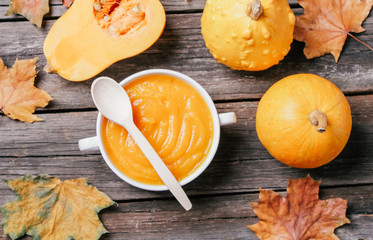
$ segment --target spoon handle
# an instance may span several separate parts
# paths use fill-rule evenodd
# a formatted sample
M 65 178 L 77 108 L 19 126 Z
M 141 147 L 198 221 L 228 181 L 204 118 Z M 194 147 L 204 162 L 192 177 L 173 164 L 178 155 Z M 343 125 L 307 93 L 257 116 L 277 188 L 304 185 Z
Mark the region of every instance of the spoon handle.
M 156 152 L 148 141 L 134 123 L 131 120 L 131 123 L 126 123 L 125 127 L 136 143 L 142 151 L 153 167 L 162 180 L 169 189 L 170 191 L 183 207 L 187 211 L 191 209 L 192 205 L 188 197 L 176 179 Z

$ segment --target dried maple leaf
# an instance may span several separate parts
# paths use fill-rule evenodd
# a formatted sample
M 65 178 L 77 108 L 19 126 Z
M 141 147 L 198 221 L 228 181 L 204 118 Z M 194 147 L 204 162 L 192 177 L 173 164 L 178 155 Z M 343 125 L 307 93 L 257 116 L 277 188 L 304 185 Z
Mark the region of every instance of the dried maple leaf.
M 35 239 L 51 240 L 80 239 L 88 240 L 99 239 L 102 234 L 107 232 L 99 219 L 97 214 L 101 209 L 106 208 L 115 203 L 105 194 L 94 187 L 87 184 L 86 179 L 81 178 L 62 182 L 57 178 L 47 175 L 31 176 L 33 175 L 26 175 L 18 179 L 5 181 L 16 192 L 17 198 L 12 202 L 10 202 L 1 208 L 3 218 L 2 223 L 4 233 L 14 239 L 18 238 L 26 234 L 31 236 Z
M 49 0 L 12 0 L 10 5 L 6 13 L 6 15 L 15 14 L 20 14 L 22 15 L 32 23 L 36 25 L 40 28 L 42 24 L 42 20 L 44 15 L 49 12 Z
M 305 240 L 308 239 L 318 240 L 333 239 L 339 239 L 334 233 L 335 228 L 350 222 L 345 216 L 347 205 L 347 201 L 339 198 L 324 200 L 319 200 L 319 189 L 320 181 L 314 181 L 309 175 L 305 178 L 294 180 L 290 179 L 287 189 L 287 197 L 285 198 L 271 190 L 264 190 L 260 189 L 259 203 L 251 203 L 254 211 L 261 221 L 248 227 L 256 234 L 259 239 L 264 240 L 287 239 Z
M 11 69 L 7 69 L 0 58 L 0 112 L 3 111 L 9 118 L 30 122 L 43 120 L 32 114 L 35 111 L 36 107 L 45 107 L 51 99 L 50 95 L 44 91 L 39 89 L 34 86 L 34 80 L 37 73 L 35 69 L 35 65 L 37 58 L 31 59 L 18 61 L 18 58 Z
M 354 37 L 350 32 L 360 33 L 365 30 L 360 26 L 364 20 L 368 15 L 373 4 L 373 0 L 298 0 L 299 4 L 304 8 L 304 14 L 296 18 L 294 33 L 294 37 L 296 40 L 305 42 L 304 54 L 308 59 L 324 55 L 324 54 L 331 53 L 337 62 L 348 34 L 349 35 L 362 43 L 362 42 Z M 372 50 L 373 49 L 364 43 L 363 44 Z

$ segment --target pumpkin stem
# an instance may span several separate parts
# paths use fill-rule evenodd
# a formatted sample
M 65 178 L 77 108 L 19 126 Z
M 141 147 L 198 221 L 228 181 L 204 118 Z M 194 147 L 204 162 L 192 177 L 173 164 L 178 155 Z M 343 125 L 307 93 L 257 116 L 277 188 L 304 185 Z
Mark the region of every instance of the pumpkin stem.
M 317 126 L 317 131 L 321 133 L 325 132 L 327 125 L 327 115 L 323 112 L 319 110 L 313 110 L 309 116 L 309 119 L 312 125 Z
M 263 8 L 260 0 L 252 0 L 249 4 L 246 12 L 249 17 L 256 21 L 257 21 L 263 12 Z

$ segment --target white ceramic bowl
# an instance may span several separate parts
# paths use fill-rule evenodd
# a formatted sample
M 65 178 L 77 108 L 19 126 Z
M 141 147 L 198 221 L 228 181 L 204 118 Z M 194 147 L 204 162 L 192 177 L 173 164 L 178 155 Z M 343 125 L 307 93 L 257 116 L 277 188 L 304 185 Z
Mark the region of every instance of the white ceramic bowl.
M 136 73 L 124 79 L 124 80 L 119 83 L 124 86 L 142 77 L 150 75 L 168 75 L 179 79 L 189 84 L 198 91 L 205 101 L 210 111 L 213 120 L 214 132 L 212 143 L 209 153 L 203 163 L 191 174 L 179 182 L 181 186 L 182 186 L 192 181 L 200 175 L 208 166 L 211 162 L 217 150 L 220 138 L 220 126 L 231 124 L 236 122 L 236 116 L 233 112 L 218 114 L 214 104 L 208 93 L 193 79 L 181 73 L 175 71 L 162 69 L 153 69 L 151 70 L 147 70 Z M 99 148 L 102 155 L 106 163 L 115 174 L 123 180 L 132 185 L 139 188 L 152 191 L 161 191 L 168 190 L 167 185 L 157 185 L 145 184 L 128 177 L 119 170 L 111 161 L 103 145 L 102 136 L 102 125 L 103 115 L 99 112 L 96 125 L 96 132 L 97 136 L 79 140 L 79 149 L 82 151 L 95 149 Z

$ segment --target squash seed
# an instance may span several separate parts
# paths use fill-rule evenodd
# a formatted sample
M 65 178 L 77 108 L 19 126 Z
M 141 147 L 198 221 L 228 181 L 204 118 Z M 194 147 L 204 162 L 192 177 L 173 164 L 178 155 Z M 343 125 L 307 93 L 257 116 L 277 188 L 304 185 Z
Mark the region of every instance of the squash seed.
M 101 4 L 96 2 L 94 4 L 94 9 L 97 11 L 101 10 Z
M 140 11 L 137 5 L 135 5 L 132 10 L 137 13 L 141 12 Z
M 109 15 L 105 15 L 103 19 L 105 19 L 103 20 L 107 22 L 111 19 Z

